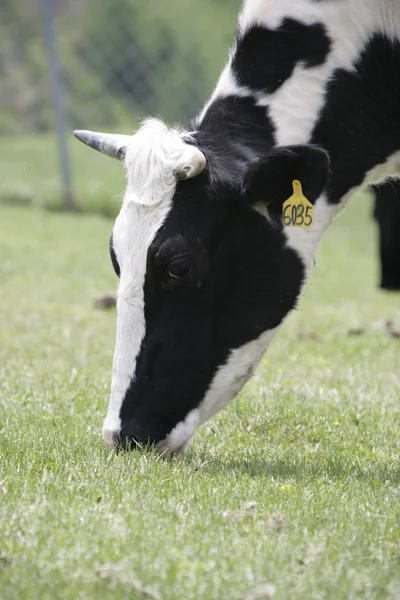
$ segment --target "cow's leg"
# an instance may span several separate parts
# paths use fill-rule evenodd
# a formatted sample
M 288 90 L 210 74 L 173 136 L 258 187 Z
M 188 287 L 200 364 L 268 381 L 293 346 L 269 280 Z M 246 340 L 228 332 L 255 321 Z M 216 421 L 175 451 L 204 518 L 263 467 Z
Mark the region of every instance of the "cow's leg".
M 374 215 L 379 227 L 380 247 L 381 281 L 380 288 L 391 290 L 400 290 L 400 179 L 398 180 L 392 180 L 383 185 L 374 188 L 376 195 Z

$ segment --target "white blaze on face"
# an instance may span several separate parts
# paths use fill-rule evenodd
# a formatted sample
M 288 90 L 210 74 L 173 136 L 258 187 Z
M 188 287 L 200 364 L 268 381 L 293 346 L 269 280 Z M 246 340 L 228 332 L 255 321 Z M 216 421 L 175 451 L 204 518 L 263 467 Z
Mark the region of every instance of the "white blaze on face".
M 195 431 L 198 426 L 200 421 L 200 417 L 198 409 L 194 409 L 189 412 L 184 420 L 178 423 L 168 435 L 164 441 L 158 444 L 158 448 L 161 453 L 167 452 L 171 454 L 179 453 L 187 448 Z
M 159 121 L 152 120 L 146 122 L 139 132 L 131 138 L 131 142 L 127 148 L 125 162 L 127 170 L 128 184 L 122 208 L 113 229 L 113 245 L 120 269 L 120 282 L 117 300 L 117 329 L 109 407 L 103 427 L 104 438 L 109 447 L 113 447 L 121 428 L 120 412 L 125 395 L 135 375 L 137 357 L 146 331 L 144 311 L 144 286 L 146 271 L 148 249 L 158 231 L 164 222 L 172 206 L 172 200 L 176 187 L 176 171 L 182 171 L 190 174 L 192 168 L 199 168 L 199 153 L 195 147 L 185 143 L 181 132 L 169 129 Z
M 114 355 L 110 402 L 107 416 L 103 426 L 103 432 L 105 440 L 109 446 L 113 446 L 115 437 L 119 432 L 121 427 L 120 412 L 125 395 L 135 374 L 136 366 L 136 361 L 146 329 L 144 310 L 144 292 L 143 288 L 145 280 L 148 248 L 165 219 L 171 206 L 171 201 L 165 201 L 151 208 L 136 203 L 131 197 L 128 190 L 121 212 L 116 221 L 113 233 L 114 250 L 120 266 L 120 282 L 117 299 L 117 324 L 116 343 Z

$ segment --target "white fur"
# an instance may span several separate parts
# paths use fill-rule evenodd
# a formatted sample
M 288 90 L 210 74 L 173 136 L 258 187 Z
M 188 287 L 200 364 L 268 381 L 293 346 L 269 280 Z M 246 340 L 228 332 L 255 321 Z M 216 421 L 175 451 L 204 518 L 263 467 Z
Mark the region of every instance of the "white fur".
M 149 206 L 171 200 L 174 194 L 177 180 L 176 173 L 187 170 L 187 176 L 190 177 L 200 158 L 198 149 L 194 146 L 185 143 L 191 139 L 188 133 L 178 129 L 170 129 L 162 121 L 154 119 L 147 119 L 137 133 L 131 137 L 131 141 L 127 147 L 125 160 L 128 180 L 128 188 L 133 194 L 132 199 L 137 203 Z M 205 157 L 200 153 L 201 157 Z
M 103 427 L 103 435 L 107 444 L 112 447 L 121 427 L 120 413 L 123 400 L 135 373 L 136 361 L 146 329 L 144 310 L 144 285 L 148 248 L 165 220 L 171 207 L 176 184 L 175 170 L 193 162 L 193 147 L 185 143 L 185 134 L 177 130 L 170 130 L 160 121 L 148 120 L 136 135 L 132 137 L 127 149 L 125 161 L 127 172 L 128 183 L 123 205 L 113 230 L 113 242 L 116 255 L 120 268 L 120 282 L 117 301 L 117 329 L 109 407 Z
M 187 447 L 200 421 L 199 411 L 195 409 L 189 412 L 184 420 L 177 424 L 166 438 L 165 441 L 158 444 L 162 447 L 166 447 L 173 453 L 183 450 Z
M 209 419 L 231 402 L 239 392 L 252 374 L 254 369 L 259 363 L 276 333 L 278 328 L 261 333 L 260 337 L 236 349 L 232 350 L 225 364 L 219 368 L 204 398 L 199 407 L 200 418 L 199 423 L 203 423 Z
M 349 26 L 353 27 L 358 24 L 359 30 L 378 31 L 389 33 L 398 38 L 400 29 L 400 14 L 398 0 L 325 0 L 321 2 L 313 2 L 309 0 L 245 0 L 239 20 L 239 29 L 244 31 L 254 23 L 267 25 L 272 28 L 277 28 L 284 17 L 289 17 L 307 24 L 311 24 L 318 20 L 328 26 L 339 19 L 341 20 L 341 25 L 335 38 L 340 37 L 344 38 Z

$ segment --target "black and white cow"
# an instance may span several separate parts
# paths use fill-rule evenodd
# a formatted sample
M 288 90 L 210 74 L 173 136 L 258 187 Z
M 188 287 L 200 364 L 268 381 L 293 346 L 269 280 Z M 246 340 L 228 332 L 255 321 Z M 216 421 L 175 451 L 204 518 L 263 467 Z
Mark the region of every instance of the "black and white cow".
M 124 160 L 128 182 L 122 209 L 115 223 L 110 246 L 112 262 L 120 281 L 117 305 L 117 331 L 109 408 L 103 429 L 106 442 L 112 448 L 117 440 L 151 441 L 173 453 L 185 448 L 197 427 L 218 412 L 235 397 L 254 370 L 287 314 L 294 308 L 311 271 L 320 239 L 337 213 L 357 190 L 400 173 L 400 0 L 246 0 L 240 15 L 235 46 L 211 98 L 199 116 L 182 129 L 169 128 L 159 120 L 147 120 L 133 137 L 77 131 L 77 138 L 106 154 Z M 282 222 L 282 205 L 292 194 L 292 184 L 299 179 L 305 195 L 314 206 L 313 228 L 292 227 Z

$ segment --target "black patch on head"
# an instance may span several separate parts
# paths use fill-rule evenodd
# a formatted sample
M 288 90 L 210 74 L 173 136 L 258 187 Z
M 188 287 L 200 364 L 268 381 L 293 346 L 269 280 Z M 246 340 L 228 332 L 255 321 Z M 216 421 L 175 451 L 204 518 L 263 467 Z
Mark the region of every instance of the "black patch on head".
M 382 164 L 393 154 L 400 149 L 400 43 L 390 41 L 382 35 L 375 35 L 363 52 L 353 71 L 337 70 L 328 85 L 326 95 L 326 102 L 312 136 L 312 142 L 325 148 L 329 153 L 332 173 L 328 187 L 329 201 L 333 203 L 339 203 L 345 194 L 354 187 L 362 184 L 366 173 L 377 165 Z
M 200 125 L 196 127 L 196 123 L 189 125 L 189 130 L 196 129 L 195 138 L 196 143 L 206 156 L 207 160 L 206 169 L 212 186 L 221 183 L 230 187 L 237 187 L 242 181 L 244 172 L 251 162 L 266 154 L 274 144 L 274 128 L 266 108 L 257 106 L 255 98 L 230 95 L 215 100 L 208 109 Z
M 248 87 L 252 90 L 267 93 L 274 93 L 292 74 L 294 69 L 298 63 L 302 62 L 305 68 L 311 68 L 324 63 L 331 47 L 331 41 L 327 34 L 325 26 L 321 23 L 307 25 L 286 17 L 278 29 L 271 29 L 258 25 L 252 27 L 237 39 L 237 46 L 232 63 L 233 72 L 239 85 Z
M 374 188 L 376 196 L 374 215 L 379 227 L 379 240 L 381 277 L 380 284 L 380 288 L 391 290 L 400 290 L 400 180 L 393 180 L 385 184 Z

